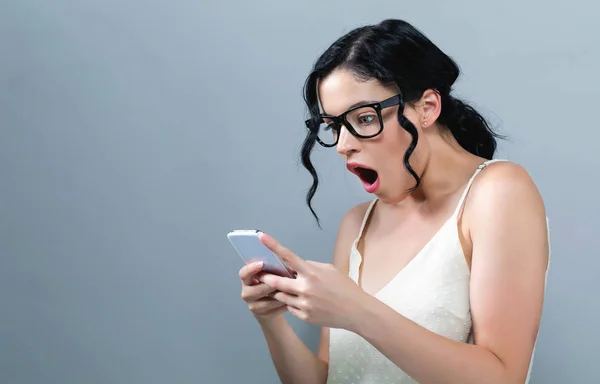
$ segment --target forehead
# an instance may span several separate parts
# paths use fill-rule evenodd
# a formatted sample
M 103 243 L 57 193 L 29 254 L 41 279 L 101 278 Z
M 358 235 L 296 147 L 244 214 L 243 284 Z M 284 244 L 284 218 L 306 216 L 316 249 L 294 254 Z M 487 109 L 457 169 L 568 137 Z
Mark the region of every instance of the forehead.
M 327 115 L 339 115 L 358 104 L 362 104 L 381 101 L 390 96 L 390 91 L 381 85 L 379 81 L 375 80 L 363 81 L 357 80 L 351 72 L 346 70 L 336 70 L 319 82 L 318 89 L 319 99 L 323 113 Z

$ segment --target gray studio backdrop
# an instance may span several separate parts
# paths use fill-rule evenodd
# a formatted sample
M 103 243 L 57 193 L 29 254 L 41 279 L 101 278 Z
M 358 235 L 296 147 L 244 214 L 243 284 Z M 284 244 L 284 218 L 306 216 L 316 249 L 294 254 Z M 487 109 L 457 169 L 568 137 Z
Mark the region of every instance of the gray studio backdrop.
M 316 227 L 303 201 L 310 179 L 298 162 L 297 152 L 304 134 L 301 86 L 316 56 L 338 36 L 356 26 L 390 17 L 404 18 L 415 24 L 459 62 L 464 72 L 456 91 L 479 107 L 510 140 L 502 144 L 499 155 L 527 166 L 544 196 L 551 224 L 553 260 L 533 376 L 533 383 L 598 383 L 599 305 L 597 297 L 600 260 L 598 182 L 599 167 L 597 119 L 600 59 L 596 3 L 580 0 L 554 5 L 544 1 L 454 2 L 345 1 L 333 2 L 233 1 L 228 2 L 103 0 L 78 1 L 2 0 L 0 10 L 0 382 L 10 384 L 141 383 L 278 383 L 260 330 L 240 298 L 237 273 L 242 264 L 224 237 L 231 228 L 262 228 L 307 259 L 329 261 L 339 218 L 353 205 L 370 198 L 333 151 L 318 150 L 315 157 L 323 182 L 315 203 L 323 221 L 323 231 Z M 292 319 L 294 327 L 313 349 L 317 344 L 317 329 Z

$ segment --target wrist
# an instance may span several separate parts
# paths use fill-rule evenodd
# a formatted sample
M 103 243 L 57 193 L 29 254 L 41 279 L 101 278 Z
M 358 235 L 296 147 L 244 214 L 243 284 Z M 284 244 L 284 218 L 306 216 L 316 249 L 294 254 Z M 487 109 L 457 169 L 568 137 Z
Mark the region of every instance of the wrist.
M 282 313 L 281 315 L 272 317 L 267 317 L 255 316 L 256 319 L 259 324 L 263 329 L 268 328 L 272 328 L 280 326 L 281 324 L 285 324 L 287 321 Z
M 378 304 L 382 304 L 379 300 L 373 296 L 365 292 L 361 297 L 358 302 L 356 306 L 356 310 L 353 317 L 351 315 L 351 323 L 348 330 L 359 335 L 361 335 L 369 326 L 377 312 Z

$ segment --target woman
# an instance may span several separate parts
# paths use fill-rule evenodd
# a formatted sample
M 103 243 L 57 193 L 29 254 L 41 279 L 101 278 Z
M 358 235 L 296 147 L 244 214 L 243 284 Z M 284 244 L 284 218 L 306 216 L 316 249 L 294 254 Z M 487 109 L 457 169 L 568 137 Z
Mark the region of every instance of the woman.
M 308 134 L 302 150 L 303 163 L 315 179 L 307 198 L 309 208 L 319 180 L 308 156 L 315 144 L 335 148 L 375 199 L 352 208 L 341 221 L 331 265 L 304 260 L 265 234 L 261 240 L 297 273 L 295 280 L 261 272 L 261 264 L 250 264 L 241 268 L 242 295 L 261 326 L 282 383 L 522 383 L 528 380 L 541 316 L 549 254 L 549 247 L 545 208 L 534 183 L 521 166 L 505 161 L 490 161 L 496 149 L 495 136 L 480 113 L 452 96 L 451 89 L 460 72 L 455 62 L 412 26 L 401 20 L 386 20 L 379 24 L 356 29 L 339 39 L 319 58 L 306 82 L 305 99 L 309 109 Z M 297 336 L 282 314 L 287 311 L 304 321 L 322 326 L 319 352 L 315 356 Z

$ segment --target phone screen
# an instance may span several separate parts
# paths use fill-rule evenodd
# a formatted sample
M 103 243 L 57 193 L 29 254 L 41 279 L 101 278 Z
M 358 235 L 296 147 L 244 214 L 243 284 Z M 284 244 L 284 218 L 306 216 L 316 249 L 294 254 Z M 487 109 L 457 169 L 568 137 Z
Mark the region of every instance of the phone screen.
M 255 230 L 235 230 L 228 233 L 227 237 L 236 251 L 246 264 L 261 260 L 264 264 L 262 271 L 268 273 L 291 278 L 295 278 L 294 274 L 286 264 L 275 254 L 264 245 L 260 240 L 261 231 Z

